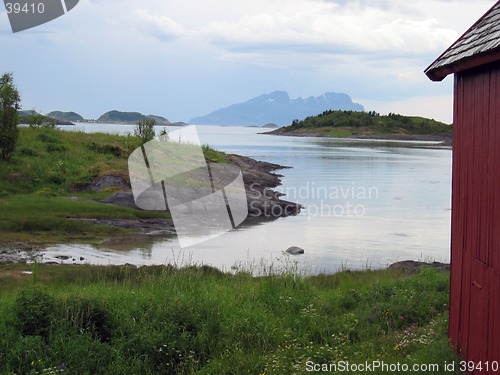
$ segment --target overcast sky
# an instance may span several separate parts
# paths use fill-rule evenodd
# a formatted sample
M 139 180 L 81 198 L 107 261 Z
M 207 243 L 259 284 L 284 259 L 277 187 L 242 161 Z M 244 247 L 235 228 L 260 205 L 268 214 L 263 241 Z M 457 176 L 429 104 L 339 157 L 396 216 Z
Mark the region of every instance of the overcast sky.
M 87 118 L 95 118 L 112 109 L 162 115 L 173 121 L 187 121 L 196 116 L 276 90 L 286 90 L 292 98 L 315 96 L 328 92 L 345 92 L 368 110 L 426 116 L 448 122 L 452 122 L 452 76 L 441 83 L 432 83 L 422 71 L 494 4 L 496 0 L 358 0 L 169 0 L 80 0 L 79 4 L 65 16 L 33 29 L 12 34 L 4 7 L 0 5 L 0 72 L 12 71 L 22 97 L 23 109 L 36 109 L 43 113 L 54 110 L 75 111 Z

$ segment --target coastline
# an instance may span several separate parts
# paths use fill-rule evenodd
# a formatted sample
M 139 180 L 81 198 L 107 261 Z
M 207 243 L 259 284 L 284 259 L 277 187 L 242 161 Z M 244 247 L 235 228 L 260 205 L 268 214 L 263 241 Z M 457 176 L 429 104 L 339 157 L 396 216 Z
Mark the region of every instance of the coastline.
M 272 131 L 260 133 L 260 134 L 284 136 L 301 137 L 333 138 L 355 140 L 372 140 L 376 141 L 403 142 L 409 142 L 413 141 L 418 142 L 436 142 L 437 144 L 431 147 L 444 147 L 451 148 L 453 139 L 451 135 L 417 134 L 366 134 L 336 135 L 330 135 L 302 129 L 289 131 L 283 130 L 283 127 Z
M 247 195 L 247 202 L 249 213 L 246 219 L 240 226 L 257 225 L 275 220 L 281 217 L 297 215 L 303 207 L 299 204 L 280 199 L 284 195 L 271 189 L 281 185 L 281 175 L 273 172 L 281 169 L 285 169 L 289 167 L 257 160 L 243 156 L 231 154 L 228 158 L 228 162 L 240 168 L 242 173 Z M 97 225 L 108 225 L 132 230 L 131 236 L 163 236 L 168 237 L 176 234 L 172 219 L 162 218 L 138 219 L 112 218 L 68 218 L 68 220 L 74 220 Z M 48 244 L 15 241 L 0 243 L 0 264 L 34 261 Z M 131 190 L 127 188 L 116 192 L 99 203 L 105 204 L 116 205 L 139 209 L 135 204 Z M 130 186 L 129 182 L 114 178 L 115 187 L 123 188 L 124 184 Z M 104 188 L 114 188 L 113 183 Z M 72 239 L 73 243 L 78 240 Z
M 300 212 L 302 205 L 281 199 L 283 195 L 271 189 L 280 185 L 282 175 L 272 172 L 277 170 L 286 169 L 290 167 L 257 160 L 240 155 L 228 154 L 228 160 L 229 164 L 239 167 L 242 173 L 247 196 L 248 217 L 241 225 L 254 225 L 284 217 L 296 215 Z M 175 229 L 172 219 L 143 219 L 139 220 L 121 219 L 82 219 L 95 224 L 105 224 L 118 226 L 124 228 L 137 230 L 139 234 L 152 235 L 175 235 Z M 105 203 L 124 206 L 139 209 L 135 204 L 131 190 L 127 189 L 115 193 L 101 202 Z

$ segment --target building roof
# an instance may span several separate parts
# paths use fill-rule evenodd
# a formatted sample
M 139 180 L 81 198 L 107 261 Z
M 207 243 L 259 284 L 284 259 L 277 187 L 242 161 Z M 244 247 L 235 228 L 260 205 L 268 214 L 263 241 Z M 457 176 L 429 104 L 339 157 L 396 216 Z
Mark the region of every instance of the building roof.
M 450 47 L 425 70 L 425 74 L 433 81 L 441 81 L 448 75 L 489 63 L 500 60 L 500 0 L 468 30 Z

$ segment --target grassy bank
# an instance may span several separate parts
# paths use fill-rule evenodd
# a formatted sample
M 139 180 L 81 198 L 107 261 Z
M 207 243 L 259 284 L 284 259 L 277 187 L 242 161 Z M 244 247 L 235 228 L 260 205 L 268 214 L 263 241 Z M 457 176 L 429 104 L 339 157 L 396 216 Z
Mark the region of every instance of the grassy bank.
M 110 226 L 84 223 L 74 220 L 78 218 L 124 218 L 135 219 L 169 217 L 168 212 L 144 212 L 127 208 L 100 204 L 95 202 L 114 192 L 112 188 L 98 193 L 90 189 L 92 182 L 103 176 L 116 176 L 128 180 L 127 160 L 130 153 L 141 144 L 136 137 L 105 134 L 88 134 L 80 132 L 68 132 L 47 128 L 21 128 L 18 146 L 12 159 L 8 162 L 0 160 L 0 238 L 6 241 L 58 241 L 75 238 L 90 240 L 109 235 L 126 233 L 127 230 Z
M 230 275 L 209 267 L 106 267 L 37 265 L 33 266 L 10 265 L 0 267 L 0 372 L 4 374 L 42 373 L 46 369 L 64 368 L 66 373 L 91 374 L 306 374 L 306 363 L 334 363 L 345 360 L 355 364 L 376 361 L 405 364 L 441 364 L 441 370 L 429 373 L 441 374 L 444 361 L 450 362 L 456 359 L 447 342 L 447 311 L 449 276 L 427 268 L 412 276 L 406 276 L 396 271 L 343 272 L 333 275 L 322 275 L 306 278 L 287 273 L 256 278 L 246 273 Z M 25 270 L 33 271 L 33 275 L 22 275 Z

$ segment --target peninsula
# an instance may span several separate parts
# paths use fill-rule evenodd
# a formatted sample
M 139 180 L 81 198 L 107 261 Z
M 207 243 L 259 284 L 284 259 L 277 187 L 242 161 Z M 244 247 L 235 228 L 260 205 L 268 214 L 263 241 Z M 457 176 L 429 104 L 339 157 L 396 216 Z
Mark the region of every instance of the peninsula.
M 20 251 L 28 249 L 41 249 L 45 244 L 72 241 L 96 243 L 111 236 L 124 236 L 142 234 L 175 235 L 174 228 L 169 211 L 144 211 L 137 208 L 131 192 L 127 161 L 131 152 L 142 145 L 138 137 L 97 133 L 69 132 L 43 127 L 21 127 L 19 141 L 11 162 L 0 161 L 0 239 L 0 263 L 17 259 Z M 276 219 L 282 216 L 294 215 L 300 212 L 301 205 L 280 199 L 281 194 L 270 190 L 280 184 L 280 176 L 272 172 L 285 167 L 241 156 L 225 154 L 205 146 L 203 150 L 206 160 L 213 168 L 215 164 L 229 164 L 237 166 L 242 172 L 247 194 L 249 217 L 244 224 L 253 224 Z

